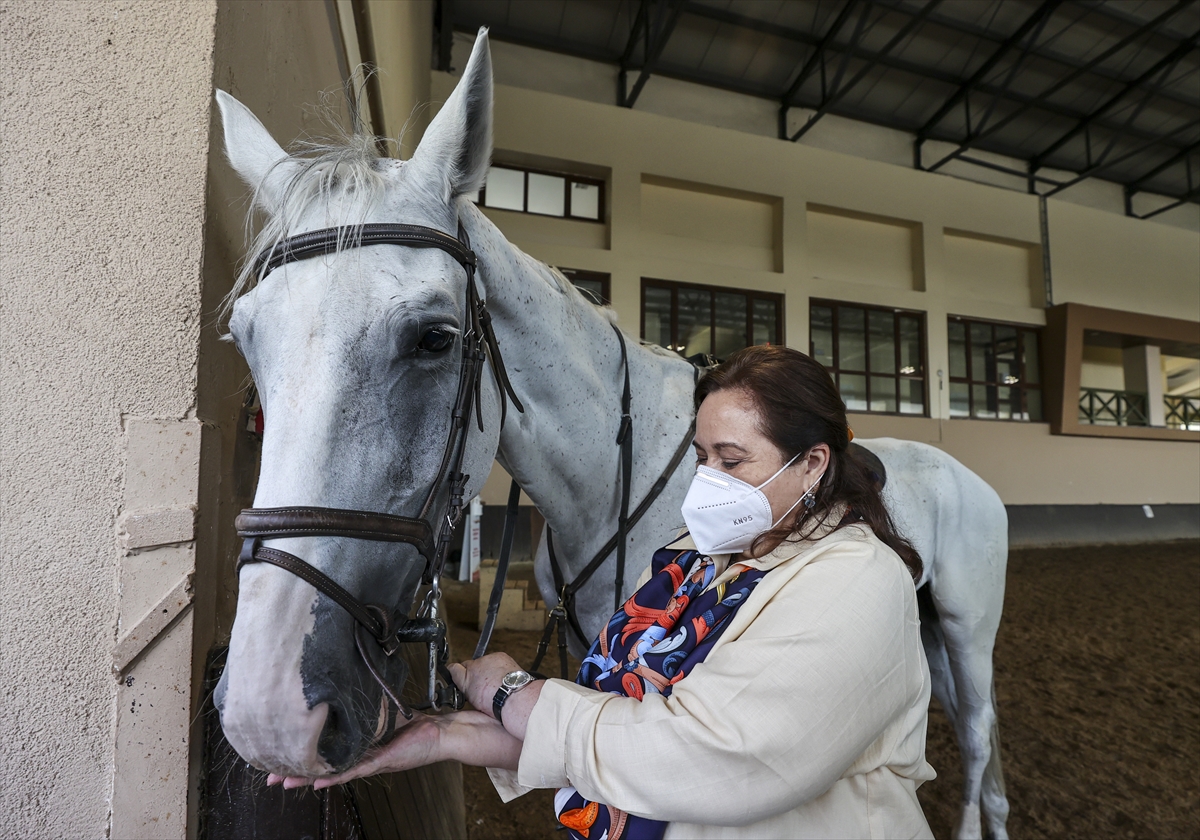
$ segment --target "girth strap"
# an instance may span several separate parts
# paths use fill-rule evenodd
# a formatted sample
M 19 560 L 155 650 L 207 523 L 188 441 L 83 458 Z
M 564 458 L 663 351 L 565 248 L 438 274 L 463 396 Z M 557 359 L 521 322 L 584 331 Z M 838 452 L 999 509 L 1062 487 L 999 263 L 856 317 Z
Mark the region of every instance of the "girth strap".
M 278 508 L 255 508 L 243 510 L 235 520 L 237 531 L 242 537 L 263 539 L 272 538 L 322 536 L 339 536 L 378 541 L 408 543 L 414 546 L 426 560 L 432 561 L 434 556 L 434 537 L 431 527 L 426 520 L 375 512 L 315 507 L 282 507 Z

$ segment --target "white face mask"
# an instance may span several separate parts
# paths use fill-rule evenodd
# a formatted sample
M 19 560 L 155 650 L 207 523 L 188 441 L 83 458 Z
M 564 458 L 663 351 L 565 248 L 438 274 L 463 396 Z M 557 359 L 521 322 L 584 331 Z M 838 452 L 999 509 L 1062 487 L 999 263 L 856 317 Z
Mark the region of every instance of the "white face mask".
M 762 489 L 799 458 L 798 454 L 773 475 L 757 487 L 704 465 L 698 466 L 690 488 L 682 506 L 682 514 L 693 541 L 701 554 L 736 553 L 749 549 L 756 538 L 776 525 L 813 494 L 823 474 L 812 485 L 785 513 L 773 522 L 770 504 Z

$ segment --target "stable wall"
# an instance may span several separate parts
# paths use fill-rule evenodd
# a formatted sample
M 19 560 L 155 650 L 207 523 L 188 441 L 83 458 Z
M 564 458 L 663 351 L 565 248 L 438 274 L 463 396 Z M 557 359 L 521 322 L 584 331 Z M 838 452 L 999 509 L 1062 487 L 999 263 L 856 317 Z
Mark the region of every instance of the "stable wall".
M 114 0 L 39 2 L 0 0 L 2 203 L 0 374 L 0 617 L 0 728 L 6 741 L 0 753 L 0 837 L 182 837 L 186 805 L 189 650 L 192 623 L 187 593 L 197 486 L 196 364 L 202 318 L 201 273 L 215 1 L 177 0 L 148 6 Z M 139 649 L 138 629 L 165 637 L 132 664 L 129 684 L 118 682 L 114 658 Z M 147 621 L 158 603 L 168 610 L 166 628 Z M 164 570 L 154 581 L 140 573 L 149 568 Z
M 822 298 L 912 309 L 926 313 L 928 419 L 851 414 L 858 434 L 932 440 L 931 427 L 942 426 L 940 444 L 996 487 L 1007 504 L 1200 504 L 1200 447 L 1190 443 L 1067 440 L 1050 434 L 1048 424 L 949 420 L 948 393 L 938 376 L 948 368 L 946 318 L 953 315 L 1044 326 L 1046 290 L 1036 196 L 764 136 L 499 83 L 496 87 L 495 148 L 500 162 L 560 161 L 576 164 L 579 172 L 607 172 L 608 221 L 586 237 L 575 231 L 582 223 L 489 209 L 484 211 L 520 248 L 552 265 L 611 273 L 613 306 L 628 332 L 639 333 L 641 277 L 784 293 L 786 344 L 808 352 L 808 299 Z M 1055 303 L 1068 300 L 1200 320 L 1200 233 L 1062 202 L 1050 201 L 1051 292 Z M 764 245 L 757 229 L 740 253 L 711 240 L 701 249 L 663 235 L 660 229 L 700 230 L 709 222 L 706 203 L 674 202 L 670 224 L 658 219 L 660 196 L 647 194 L 646 183 L 703 185 L 711 193 L 752 197 L 778 214 L 778 261 L 763 262 Z M 456 80 L 451 74 L 433 73 L 434 104 L 444 100 Z M 1112 481 L 1106 468 L 1127 457 L 1138 463 L 1133 475 Z M 505 483 L 498 476 L 485 487 L 484 502 L 503 504 Z M 504 47 L 497 46 L 497 78 L 505 78 Z

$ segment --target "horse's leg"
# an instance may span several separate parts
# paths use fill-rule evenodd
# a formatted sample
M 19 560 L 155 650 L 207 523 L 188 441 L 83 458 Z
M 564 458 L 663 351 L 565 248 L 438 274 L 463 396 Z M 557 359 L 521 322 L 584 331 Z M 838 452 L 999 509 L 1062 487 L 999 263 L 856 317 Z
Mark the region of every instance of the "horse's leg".
M 1009 813 L 1009 808 L 1001 763 L 1000 741 L 998 716 L 994 714 L 990 740 L 991 751 L 988 763 L 985 769 L 982 783 L 981 800 L 984 818 L 991 837 L 1001 840 L 1007 837 L 1006 823 Z M 995 686 L 993 681 L 991 697 L 993 709 L 996 709 Z
M 955 727 L 963 762 L 963 809 L 955 837 L 959 840 L 975 840 L 982 837 L 982 791 L 985 768 L 994 761 L 999 764 L 999 750 L 993 749 L 996 715 L 993 699 L 992 654 L 1000 610 L 965 611 L 965 615 L 957 616 L 936 590 L 933 594 L 939 612 L 951 671 L 953 675 L 958 714 Z M 1008 840 L 1002 819 L 989 826 L 995 840 Z M 979 607 L 977 599 L 963 599 L 976 602 L 971 606 Z M 997 814 L 1008 809 L 1005 801 L 1004 809 L 997 809 Z
M 931 676 L 932 692 L 942 707 L 952 727 L 956 727 L 957 715 L 957 698 L 955 693 L 954 678 L 951 670 L 939 617 L 928 587 L 924 585 L 917 593 L 921 627 L 921 637 Z

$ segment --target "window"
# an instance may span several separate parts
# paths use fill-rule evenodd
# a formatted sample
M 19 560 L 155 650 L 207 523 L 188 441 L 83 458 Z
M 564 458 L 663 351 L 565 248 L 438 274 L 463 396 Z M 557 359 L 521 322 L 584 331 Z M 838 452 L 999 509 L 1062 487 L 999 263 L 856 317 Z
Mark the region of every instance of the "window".
M 534 214 L 601 222 L 604 218 L 604 180 L 558 172 L 541 171 L 509 166 L 491 166 L 487 180 L 476 201 L 486 207 Z
M 924 362 L 924 313 L 813 300 L 810 307 L 810 350 L 812 357 L 829 368 L 849 411 L 913 415 L 924 415 L 926 411 Z
M 950 417 L 1036 421 L 1043 419 L 1040 367 L 1040 328 L 972 320 L 951 315 L 948 321 L 949 359 Z
M 607 306 L 611 304 L 610 281 L 610 275 L 605 273 L 558 267 L 559 271 L 577 288 L 584 292 L 585 297 L 597 304 Z
M 731 289 L 644 278 L 642 282 L 642 338 L 677 352 L 687 358 L 707 354 L 722 360 L 745 346 L 763 344 L 781 344 L 783 340 L 783 295 Z

